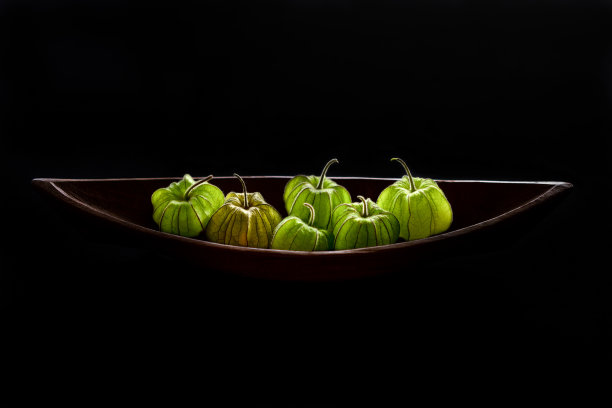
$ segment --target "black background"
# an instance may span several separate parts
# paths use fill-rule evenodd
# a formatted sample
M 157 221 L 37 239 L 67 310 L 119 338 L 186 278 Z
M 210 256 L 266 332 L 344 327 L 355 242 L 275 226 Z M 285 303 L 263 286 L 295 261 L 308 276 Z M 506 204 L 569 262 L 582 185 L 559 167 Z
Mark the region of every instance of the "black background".
M 465 378 L 467 371 L 480 373 L 479 382 L 510 372 L 538 380 L 557 372 L 569 379 L 610 362 L 610 277 L 604 254 L 608 247 L 609 122 L 612 97 L 612 12 L 609 2 L 561 1 L 476 2 L 472 1 L 210 1 L 206 2 L 40 1 L 3 1 L 0 10 L 0 119 L 2 188 L 2 297 L 7 335 L 21 345 L 3 348 L 26 371 L 18 380 L 49 382 L 58 366 L 72 371 L 71 381 L 108 371 L 117 378 L 142 377 L 143 371 L 161 379 L 190 367 L 228 381 L 275 383 L 279 377 L 294 385 L 306 385 L 299 395 L 311 395 L 343 383 L 380 381 L 389 390 L 401 390 L 413 376 L 422 381 Z M 340 159 L 327 175 L 398 177 L 402 170 L 388 159 L 398 156 L 407 161 L 415 175 L 440 179 L 549 180 L 572 182 L 574 190 L 558 207 L 513 245 L 419 266 L 390 277 L 352 282 L 310 285 L 255 281 L 197 269 L 146 250 L 97 239 L 69 227 L 29 185 L 32 178 L 181 177 L 185 172 L 197 176 L 318 174 L 327 159 Z M 272 369 L 276 376 L 262 378 L 262 368 Z

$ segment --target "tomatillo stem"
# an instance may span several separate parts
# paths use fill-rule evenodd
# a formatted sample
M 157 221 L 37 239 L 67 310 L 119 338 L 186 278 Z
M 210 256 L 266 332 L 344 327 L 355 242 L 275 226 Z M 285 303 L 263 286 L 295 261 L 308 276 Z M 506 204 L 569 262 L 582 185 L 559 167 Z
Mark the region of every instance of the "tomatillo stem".
M 238 174 L 234 173 L 233 175 L 238 178 L 242 185 L 244 194 L 244 208 L 249 208 L 248 198 L 247 193 L 246 185 L 244 181 Z
M 404 168 L 406 172 L 409 179 L 410 184 L 411 188 L 411 191 L 415 191 L 416 189 L 413 179 L 408 167 L 404 161 L 400 158 L 392 158 L 391 161 L 398 161 Z
M 313 206 L 309 203 L 304 203 L 303 205 L 309 208 L 310 212 L 310 216 L 308 222 L 308 226 L 310 226 L 312 227 L 314 222 L 315 216 L 315 210 Z
M 198 186 L 212 179 L 214 175 L 210 175 L 204 178 L 205 179 L 200 180 L 192 185 L 192 186 L 188 188 L 184 195 L 184 200 L 187 201 L 189 200 L 189 196 L 193 189 Z
M 363 206 L 362 217 L 367 218 L 369 215 L 367 203 L 366 199 L 362 196 L 360 195 L 356 197 L 361 200 L 363 204 Z
M 339 161 L 335 158 L 333 159 L 331 159 L 325 166 L 321 174 L 319 182 L 317 186 L 316 185 L 316 189 L 320 189 L 322 188 L 324 179 L 328 170 L 331 165 L 335 163 L 339 163 Z

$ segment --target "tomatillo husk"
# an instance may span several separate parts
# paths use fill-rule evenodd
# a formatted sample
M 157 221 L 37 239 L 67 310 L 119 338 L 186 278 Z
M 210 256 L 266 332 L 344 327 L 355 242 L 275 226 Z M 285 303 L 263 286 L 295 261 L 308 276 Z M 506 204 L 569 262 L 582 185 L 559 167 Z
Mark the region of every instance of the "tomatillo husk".
M 338 159 L 332 159 L 325 166 L 320 176 L 310 175 L 311 176 L 299 175 L 291 179 L 285 186 L 283 197 L 287 213 L 298 217 L 304 221 L 308 220 L 310 216 L 310 211 L 302 204 L 307 203 L 312 205 L 315 211 L 316 215 L 313 226 L 320 229 L 332 230 L 331 215 L 335 207 L 343 203 L 351 203 L 351 198 L 350 193 L 343 187 L 325 176 L 331 164 L 338 163 Z
M 400 237 L 406 240 L 420 239 L 446 231 L 452 223 L 453 215 L 451 205 L 442 190 L 434 180 L 423 178 L 413 177 L 404 161 L 398 158 L 393 158 L 392 161 L 398 161 L 404 168 L 407 174 L 382 191 L 377 200 L 377 204 L 382 208 L 394 214 L 400 222 Z
M 213 176 L 211 175 L 197 182 L 188 174 L 185 174 L 182 180 L 178 182 L 173 182 L 167 187 L 156 190 L 151 197 L 153 208 L 153 219 L 158 225 L 161 231 L 188 237 L 195 237 L 201 234 L 206 227 L 211 217 L 224 202 L 224 194 L 219 188 L 209 183 Z
M 362 196 L 357 196 L 361 202 L 342 204 L 335 208 L 332 215 L 334 242 L 334 249 L 339 250 L 368 247 L 395 243 L 398 239 L 400 227 L 397 218 L 389 212 L 385 211 L 378 206 L 370 199 L 366 199 Z
M 228 193 L 223 204 L 211 218 L 205 231 L 207 239 L 213 242 L 232 245 L 261 248 L 268 248 L 275 228 L 281 222 L 282 217 L 274 207 L 267 203 L 259 192 L 248 193 L 243 179 L 239 175 L 234 174 L 242 184 L 243 193 L 232 192 Z
M 305 222 L 298 217 L 294 216 L 289 216 L 283 219 L 277 226 L 273 234 L 270 248 L 275 249 L 303 251 L 315 251 L 328 250 L 333 248 L 333 236 L 329 231 L 317 228 L 313 226 L 316 213 L 312 205 L 308 203 L 302 204 L 307 207 L 311 214 L 308 222 Z

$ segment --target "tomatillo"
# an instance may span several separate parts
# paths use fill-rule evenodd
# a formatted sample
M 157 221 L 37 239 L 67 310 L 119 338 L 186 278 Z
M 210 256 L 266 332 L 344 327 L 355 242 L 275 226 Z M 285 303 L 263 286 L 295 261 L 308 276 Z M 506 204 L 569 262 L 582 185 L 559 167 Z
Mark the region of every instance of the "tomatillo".
M 267 203 L 259 192 L 248 193 L 244 180 L 239 175 L 234 174 L 239 180 L 243 188 L 243 193 L 232 192 L 228 193 L 223 204 L 212 216 L 206 228 L 206 236 L 210 241 L 223 244 L 249 247 L 268 248 L 275 228 L 281 221 L 282 217 L 274 207 Z
M 382 208 L 394 214 L 400 222 L 400 237 L 406 240 L 420 239 L 446 231 L 451 225 L 453 218 L 453 214 L 451 206 L 443 191 L 434 180 L 422 178 L 412 177 L 407 165 L 402 159 L 392 157 L 391 161 L 398 161 L 405 169 L 406 175 L 382 191 L 377 200 L 377 204 Z
M 400 228 L 399 222 L 393 214 L 382 209 L 369 199 L 365 199 L 362 195 L 357 197 L 361 202 L 342 204 L 335 208 L 332 215 L 334 242 L 334 249 L 339 250 L 375 246 L 395 243 L 398 239 Z
M 308 220 L 310 216 L 309 210 L 302 204 L 307 203 L 312 205 L 316 213 L 313 226 L 317 228 L 331 230 L 331 214 L 335 207 L 343 203 L 351 203 L 351 198 L 350 193 L 346 189 L 325 176 L 331 164 L 338 163 L 338 160 L 334 158 L 327 163 L 319 177 L 312 175 L 308 176 L 304 175 L 299 175 L 293 178 L 286 184 L 283 195 L 285 206 L 288 214 L 296 216 L 304 221 Z
M 211 217 L 224 202 L 224 193 L 217 187 L 207 182 L 214 177 L 211 175 L 197 182 L 188 174 L 185 174 L 182 180 L 178 182 L 172 182 L 168 187 L 157 189 L 150 198 L 153 206 L 153 219 L 158 225 L 161 231 L 188 237 L 195 237 L 201 234 L 206 227 Z
M 271 243 L 270 248 L 275 249 L 305 251 L 315 251 L 328 250 L 333 248 L 333 236 L 329 231 L 316 228 L 313 224 L 315 217 L 315 211 L 312 205 L 308 203 L 302 204 L 307 207 L 310 212 L 310 217 L 307 223 L 295 216 L 288 216 L 279 223 L 274 231 Z

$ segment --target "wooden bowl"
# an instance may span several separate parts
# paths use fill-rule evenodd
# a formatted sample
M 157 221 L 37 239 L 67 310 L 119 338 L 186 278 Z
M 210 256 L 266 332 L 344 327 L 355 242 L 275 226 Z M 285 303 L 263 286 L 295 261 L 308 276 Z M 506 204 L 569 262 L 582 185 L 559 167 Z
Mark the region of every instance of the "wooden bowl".
M 544 216 L 572 187 L 571 183 L 561 182 L 486 181 L 460 180 L 436 180 L 453 207 L 454 219 L 450 229 L 444 233 L 418 240 L 398 242 L 390 245 L 339 251 L 305 252 L 238 247 L 208 242 L 203 238 L 188 238 L 161 232 L 152 219 L 151 193 L 181 178 L 70 179 L 37 178 L 32 181 L 33 186 L 65 213 L 71 221 L 100 237 L 129 245 L 150 248 L 187 261 L 201 268 L 201 272 L 216 270 L 257 278 L 309 281 L 341 280 L 378 275 L 398 270 L 407 271 L 420 262 L 442 259 L 462 253 L 473 253 L 486 248 L 498 248 L 507 245 Z M 285 217 L 282 193 L 290 176 L 243 176 L 250 193 L 257 191 Z M 375 201 L 381 191 L 396 180 L 387 178 L 334 177 L 334 181 L 346 187 L 355 201 L 358 194 Z M 217 177 L 210 181 L 225 193 L 242 190 L 238 180 L 233 177 Z

